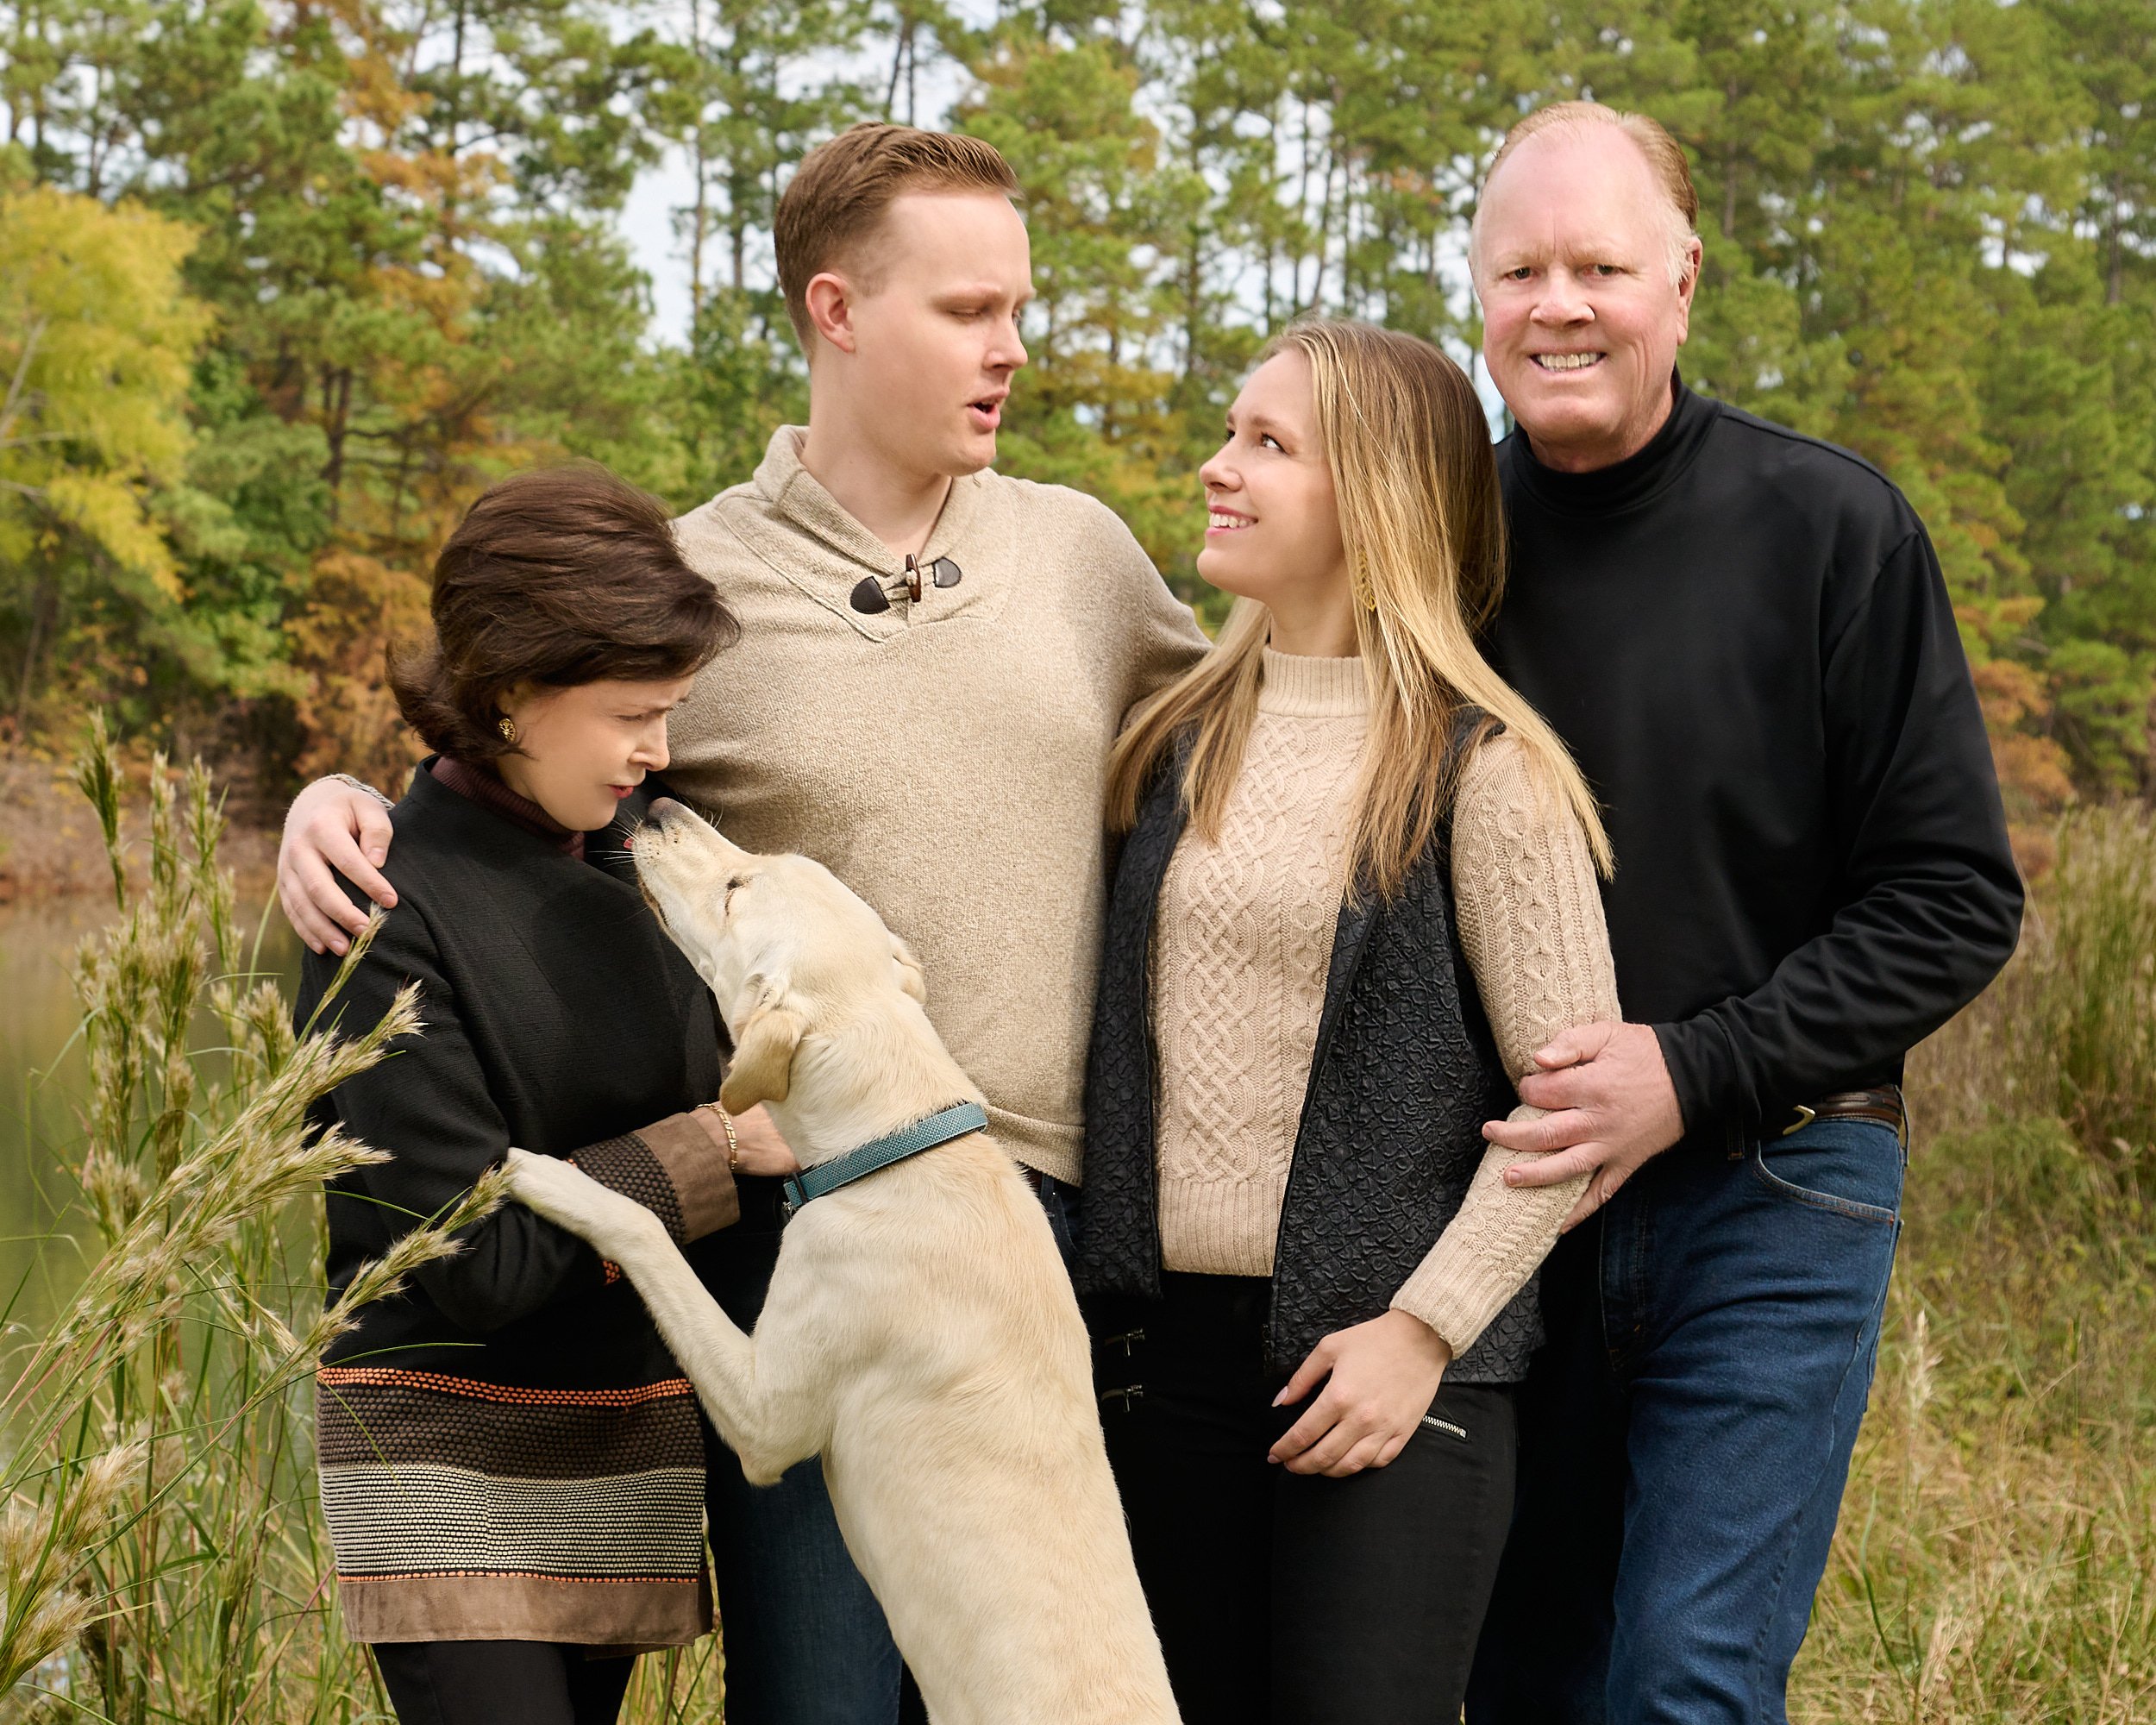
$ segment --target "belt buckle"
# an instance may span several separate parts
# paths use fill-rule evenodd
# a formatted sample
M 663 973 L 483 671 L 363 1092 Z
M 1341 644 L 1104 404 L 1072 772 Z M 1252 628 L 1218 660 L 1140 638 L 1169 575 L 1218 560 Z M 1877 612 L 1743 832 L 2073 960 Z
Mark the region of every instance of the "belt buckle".
M 1793 1109 L 1796 1117 L 1792 1124 L 1783 1129 L 1780 1134 L 1782 1138 L 1786 1138 L 1810 1125 L 1818 1118 L 1817 1111 L 1808 1106 L 1797 1103 Z

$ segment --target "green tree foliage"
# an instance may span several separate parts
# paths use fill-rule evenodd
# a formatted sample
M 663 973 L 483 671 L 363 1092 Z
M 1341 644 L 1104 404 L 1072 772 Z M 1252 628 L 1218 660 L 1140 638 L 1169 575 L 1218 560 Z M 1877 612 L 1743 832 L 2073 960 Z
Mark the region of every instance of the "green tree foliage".
M 0 94 L 8 182 L 179 223 L 195 238 L 179 285 L 216 319 L 185 382 L 184 436 L 128 480 L 135 525 L 162 548 L 134 564 L 82 526 L 47 534 L 0 605 L 0 650 L 23 666 L 21 729 L 92 693 L 163 740 L 250 749 L 273 774 L 332 762 L 385 769 L 404 750 L 380 682 L 381 646 L 421 616 L 428 557 L 475 489 L 511 467 L 577 454 L 604 459 L 686 506 L 748 473 L 774 425 L 801 414 L 805 380 L 770 272 L 769 219 L 791 162 L 818 138 L 861 116 L 962 126 L 1003 147 L 1024 182 L 1039 292 L 1003 453 L 1010 471 L 1087 487 L 1120 509 L 1173 583 L 1196 601 L 1193 479 L 1238 379 L 1269 330 L 1312 310 L 1376 318 L 1432 336 L 1471 364 L 1479 329 L 1463 260 L 1476 183 L 1506 124 L 1537 102 L 1584 95 L 1655 113 L 1687 147 L 1700 188 L 1707 264 L 1686 375 L 1710 393 L 1857 450 L 1906 490 L 1939 542 L 2017 812 L 2029 819 L 2074 796 L 2156 789 L 2156 16 L 2143 0 L 0 0 Z M 675 222 L 691 288 L 688 326 L 656 329 L 617 222 L 630 186 L 661 160 L 685 191 Z

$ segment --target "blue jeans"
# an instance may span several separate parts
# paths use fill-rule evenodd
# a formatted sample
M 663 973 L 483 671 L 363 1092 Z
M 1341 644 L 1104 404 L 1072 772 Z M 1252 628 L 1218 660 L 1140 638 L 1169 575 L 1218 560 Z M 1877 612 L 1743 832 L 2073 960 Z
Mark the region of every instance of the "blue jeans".
M 1081 1221 L 1081 1189 L 1047 1175 L 1037 1176 L 1037 1194 L 1050 1222 L 1051 1233 L 1067 1270 L 1075 1257 L 1075 1234 Z
M 1896 1239 L 1905 1157 L 1892 1129 L 1867 1120 L 1824 1120 L 1731 1157 L 1680 1150 L 1650 1162 L 1593 1220 L 1561 1242 L 1545 1268 L 1541 1290 L 1549 1338 L 1521 1390 L 1519 1494 L 1507 1549 L 1478 1652 L 1465 1717 L 1476 1725 L 1786 1725 L 1786 1684 L 1821 1578 L 1871 1380 Z
M 735 1457 L 707 1427 L 707 1502 L 725 1667 L 726 1725 L 893 1725 L 899 1717 L 901 1661 L 880 1606 L 844 1546 L 824 1482 L 820 1457 L 799 1463 L 768 1488 L 749 1485 Z

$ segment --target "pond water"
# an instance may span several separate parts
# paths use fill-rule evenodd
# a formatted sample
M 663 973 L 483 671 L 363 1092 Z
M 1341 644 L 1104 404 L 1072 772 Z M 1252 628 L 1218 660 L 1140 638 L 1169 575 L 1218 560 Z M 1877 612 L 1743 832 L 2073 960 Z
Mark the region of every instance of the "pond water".
M 83 938 L 105 925 L 114 913 L 110 896 L 90 894 L 0 906 L 0 1308 L 12 1322 L 41 1331 L 72 1288 L 82 1264 L 68 1241 L 80 1219 L 72 1209 L 73 1183 L 67 1169 L 79 1139 L 78 1109 L 87 1077 L 78 1032 L 79 1007 L 68 969 Z M 275 911 L 263 922 L 260 904 L 242 906 L 239 925 L 248 941 L 258 925 L 263 930 L 258 963 L 262 971 L 282 978 L 288 990 L 297 982 L 301 948 L 296 937 Z M 197 1032 L 206 1040 L 217 1033 L 212 1022 Z

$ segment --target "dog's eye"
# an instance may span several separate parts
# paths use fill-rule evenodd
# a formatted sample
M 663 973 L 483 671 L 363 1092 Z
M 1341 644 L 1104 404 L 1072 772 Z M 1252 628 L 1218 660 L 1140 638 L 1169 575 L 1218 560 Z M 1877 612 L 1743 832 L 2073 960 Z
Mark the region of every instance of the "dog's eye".
M 722 913 L 730 904 L 730 900 L 733 894 L 744 882 L 737 877 L 728 881 L 722 903 Z

